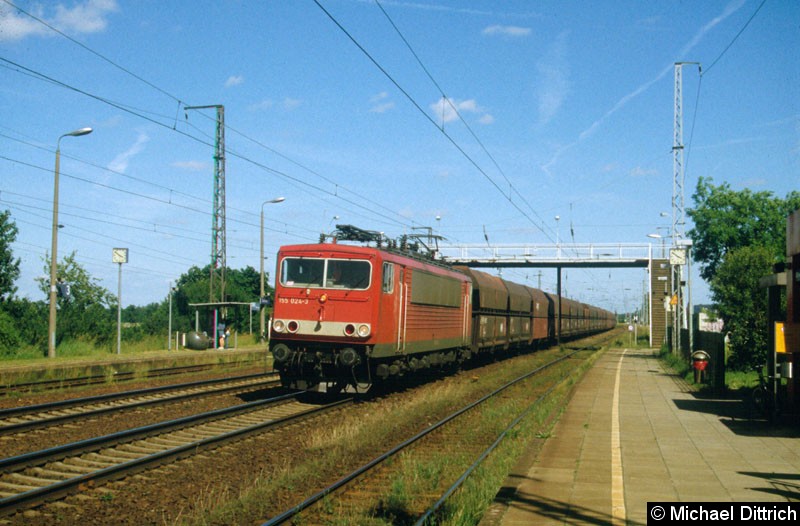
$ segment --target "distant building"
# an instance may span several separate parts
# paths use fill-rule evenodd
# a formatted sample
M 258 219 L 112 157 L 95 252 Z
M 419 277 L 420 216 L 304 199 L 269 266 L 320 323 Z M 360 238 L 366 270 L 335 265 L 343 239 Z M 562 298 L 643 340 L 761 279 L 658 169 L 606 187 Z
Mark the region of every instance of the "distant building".
M 723 332 L 724 328 L 723 320 L 716 315 L 716 313 L 705 311 L 701 311 L 698 315 L 698 330 L 708 332 L 715 332 L 719 333 Z

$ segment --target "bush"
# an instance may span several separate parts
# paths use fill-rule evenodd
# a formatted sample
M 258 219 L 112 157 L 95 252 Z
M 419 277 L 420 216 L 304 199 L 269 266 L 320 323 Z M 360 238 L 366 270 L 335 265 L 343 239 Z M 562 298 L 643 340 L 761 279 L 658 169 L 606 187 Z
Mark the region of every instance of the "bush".
M 0 355 L 5 356 L 12 356 L 18 348 L 22 346 L 22 340 L 16 328 L 16 325 L 12 316 L 4 310 L 0 310 Z

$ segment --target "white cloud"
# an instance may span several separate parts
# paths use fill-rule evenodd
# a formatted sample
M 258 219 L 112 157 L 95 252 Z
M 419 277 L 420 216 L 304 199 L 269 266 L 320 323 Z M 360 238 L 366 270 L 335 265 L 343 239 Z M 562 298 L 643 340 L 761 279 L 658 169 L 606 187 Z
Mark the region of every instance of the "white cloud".
M 74 35 L 94 33 L 104 31 L 108 25 L 108 16 L 119 9 L 116 0 L 87 0 L 72 7 L 66 7 L 60 4 L 56 5 L 54 14 L 48 16 L 43 7 L 39 5 L 27 10 L 33 15 L 66 34 Z M 14 41 L 36 36 L 56 36 L 53 32 L 44 25 L 4 3 L 0 7 L 0 41 Z
M 227 79 L 225 83 L 225 87 L 231 87 L 241 85 L 244 83 L 244 77 L 240 75 L 236 76 L 231 76 Z
M 283 101 L 282 105 L 285 110 L 290 111 L 298 107 L 302 104 L 302 100 L 298 99 L 294 99 L 287 96 Z
M 384 91 L 370 98 L 371 107 L 369 111 L 373 113 L 384 113 L 395 107 L 395 103 L 389 100 L 389 94 Z
M 286 111 L 291 111 L 302 105 L 303 101 L 300 99 L 296 99 L 288 97 L 277 103 L 271 99 L 266 99 L 248 106 L 249 111 L 266 111 L 277 107 Z
M 485 28 L 482 32 L 482 34 L 491 36 L 495 35 L 499 35 L 511 37 L 522 37 L 530 35 L 532 31 L 530 28 L 515 26 L 492 25 Z
M 132 158 L 140 153 L 144 150 L 144 145 L 149 141 L 149 137 L 145 133 L 140 133 L 133 145 L 124 152 L 118 155 L 109 163 L 108 168 L 113 171 L 121 173 L 125 173 Z
M 539 117 L 540 124 L 546 124 L 557 114 L 570 90 L 569 69 L 566 57 L 566 45 L 568 33 L 563 31 L 558 37 L 542 59 L 537 63 L 536 68 L 539 74 L 539 83 L 536 90 L 536 94 L 538 99 Z
M 549 161 L 542 165 L 542 170 L 549 175 L 552 175 L 550 170 L 567 151 L 595 133 L 606 121 L 629 102 L 648 90 L 655 83 L 674 71 L 674 63 L 669 63 L 655 77 L 639 86 L 616 102 L 614 106 L 580 133 L 576 140 L 568 144 L 558 147 Z M 733 0 L 728 4 L 720 15 L 714 18 L 699 30 L 689 42 L 682 49 L 678 56 L 686 56 L 706 35 L 711 30 L 738 10 L 744 5 L 744 0 Z
M 274 105 L 274 102 L 270 99 L 265 99 L 249 106 L 248 109 L 252 111 L 262 111 L 271 109 Z
M 201 161 L 179 161 L 171 163 L 173 167 L 190 171 L 200 172 L 201 171 L 207 171 L 209 168 L 209 164 Z
M 647 169 L 640 166 L 637 166 L 630 171 L 630 175 L 634 177 L 651 176 L 657 176 L 660 172 L 656 169 Z
M 457 120 L 460 114 L 463 117 L 467 113 L 480 114 L 479 121 L 484 124 L 489 124 L 494 121 L 493 117 L 480 107 L 474 99 L 470 99 L 462 101 L 448 98 L 441 98 L 437 102 L 430 105 L 430 107 L 438 121 L 443 124 Z
M 373 113 L 385 113 L 395 107 L 395 102 L 385 102 L 387 103 L 378 104 L 371 107 L 369 111 Z

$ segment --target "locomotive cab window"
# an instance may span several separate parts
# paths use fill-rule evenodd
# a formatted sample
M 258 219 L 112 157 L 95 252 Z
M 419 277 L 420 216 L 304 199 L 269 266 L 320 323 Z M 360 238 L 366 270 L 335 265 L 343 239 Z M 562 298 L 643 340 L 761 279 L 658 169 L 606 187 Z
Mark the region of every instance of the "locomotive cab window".
M 292 287 L 334 288 L 338 289 L 361 290 L 369 288 L 371 277 L 371 265 L 368 261 L 362 260 L 325 259 L 292 258 L 286 257 L 281 264 L 281 285 Z
M 351 260 L 329 259 L 327 263 L 325 287 L 330 288 L 338 288 L 358 290 L 368 289 L 370 283 L 371 266 L 368 261 L 360 260 Z
M 394 263 L 384 262 L 383 265 L 383 272 L 382 289 L 384 293 L 392 293 L 394 286 Z
M 281 265 L 281 284 L 285 286 L 304 287 L 322 287 L 323 283 L 324 269 L 325 260 L 319 259 L 292 258 L 285 258 Z

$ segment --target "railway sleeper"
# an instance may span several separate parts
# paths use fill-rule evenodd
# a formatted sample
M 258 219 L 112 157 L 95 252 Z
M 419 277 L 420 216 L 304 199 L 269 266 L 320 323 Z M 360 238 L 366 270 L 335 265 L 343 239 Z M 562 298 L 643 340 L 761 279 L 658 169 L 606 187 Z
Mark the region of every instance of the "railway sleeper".
M 5 482 L 0 482 L 0 494 L 3 498 L 12 496 L 32 490 L 39 488 L 41 486 L 35 486 L 24 484 Z
M 46 477 L 55 479 L 60 481 L 63 480 L 67 480 L 72 478 L 75 476 L 75 472 L 71 470 L 68 471 L 66 470 L 61 471 L 53 469 L 41 467 L 36 467 L 31 470 L 37 477 Z
M 99 462 L 105 462 L 105 466 L 110 466 L 118 464 L 125 460 L 129 460 L 138 458 L 142 455 L 121 455 L 116 451 L 112 452 L 96 453 L 90 453 L 90 459 Z
M 176 440 L 163 437 L 152 437 L 150 440 L 152 443 L 160 445 L 164 448 L 174 448 L 182 446 L 187 443 L 184 441 Z
M 37 476 L 25 475 L 21 473 L 13 473 L 8 476 L 13 480 L 21 483 L 25 483 L 34 485 L 34 487 L 40 487 L 46 484 L 54 484 L 62 481 L 59 479 L 48 479 L 41 477 Z
M 93 460 L 83 457 L 74 457 L 63 460 L 63 463 L 68 466 L 74 467 L 75 469 L 86 470 L 86 472 L 92 472 L 108 467 L 108 462 Z
M 126 445 L 125 450 L 130 452 L 137 453 L 141 453 L 147 455 L 157 453 L 164 451 L 164 447 L 156 445 L 150 445 L 139 443 L 141 444 L 132 444 Z
M 97 471 L 97 466 L 91 466 L 93 467 L 71 463 L 61 462 L 57 462 L 52 465 L 53 469 L 54 468 L 60 469 L 66 472 L 77 474 L 86 474 L 91 473 Z

